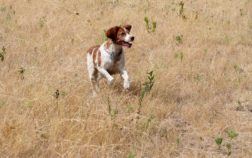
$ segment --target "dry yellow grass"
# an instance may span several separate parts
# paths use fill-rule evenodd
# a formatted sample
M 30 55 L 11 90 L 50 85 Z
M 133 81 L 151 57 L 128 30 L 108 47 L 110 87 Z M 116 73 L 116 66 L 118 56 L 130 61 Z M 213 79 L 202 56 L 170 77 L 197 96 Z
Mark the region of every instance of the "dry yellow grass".
M 252 153 L 252 21 L 252 0 L 207 0 L 184 1 L 184 10 L 180 12 L 180 0 L 159 0 L 155 1 L 145 0 L 106 0 L 79 0 L 75 1 L 57 0 L 0 0 L 0 46 L 7 49 L 0 51 L 5 57 L 0 63 L 0 157 L 127 157 L 131 158 L 150 157 L 228 157 L 228 149 L 225 144 L 231 144 L 231 157 L 251 157 Z M 86 51 L 89 46 L 101 43 L 103 30 L 115 25 L 128 23 L 133 25 L 132 32 L 136 37 L 135 43 L 131 49 L 126 50 L 127 67 L 132 80 L 132 87 L 129 93 L 122 92 L 121 79 L 117 76 L 115 85 L 108 87 L 103 80 L 101 87 L 101 92 L 97 98 L 91 98 L 91 86 L 87 76 L 86 65 Z M 144 83 L 147 71 L 154 70 L 156 79 L 153 89 L 143 100 L 141 114 L 137 115 L 139 95 L 139 83 Z M 158 24 L 155 32 L 148 33 L 144 21 L 145 16 Z M 232 129 L 240 135 L 231 140 L 225 132 Z M 215 142 L 216 137 L 223 137 L 223 142 L 220 150 Z M 59 89 L 59 98 L 55 99 L 55 91 Z M 111 105 L 111 115 L 107 110 Z

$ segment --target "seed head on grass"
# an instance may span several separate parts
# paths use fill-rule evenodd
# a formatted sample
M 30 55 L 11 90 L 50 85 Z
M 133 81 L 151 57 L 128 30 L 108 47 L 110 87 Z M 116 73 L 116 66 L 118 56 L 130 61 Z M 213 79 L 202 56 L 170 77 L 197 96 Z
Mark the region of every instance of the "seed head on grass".
M 58 99 L 60 94 L 58 89 L 57 89 L 54 94 L 54 96 L 57 100 Z
M 184 13 L 184 3 L 182 0 L 179 4 L 179 16 L 183 17 L 181 18 L 185 20 L 187 19 Z
M 230 156 L 232 152 L 231 151 L 231 147 L 232 147 L 230 143 L 228 143 L 227 142 L 226 147 L 228 150 L 228 156 Z
M 25 79 L 24 78 L 25 69 L 22 67 L 20 67 L 18 71 L 21 77 L 21 79 Z

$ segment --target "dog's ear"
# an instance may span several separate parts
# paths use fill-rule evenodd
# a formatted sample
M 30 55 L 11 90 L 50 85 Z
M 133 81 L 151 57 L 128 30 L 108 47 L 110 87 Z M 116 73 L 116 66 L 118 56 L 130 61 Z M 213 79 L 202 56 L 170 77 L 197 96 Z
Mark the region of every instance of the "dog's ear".
M 124 28 L 130 32 L 132 27 L 131 25 L 124 25 Z
M 114 27 L 113 27 L 106 31 L 106 36 L 111 39 L 113 40 L 111 41 L 115 41 L 117 37 L 117 33 L 120 27 L 116 26 Z

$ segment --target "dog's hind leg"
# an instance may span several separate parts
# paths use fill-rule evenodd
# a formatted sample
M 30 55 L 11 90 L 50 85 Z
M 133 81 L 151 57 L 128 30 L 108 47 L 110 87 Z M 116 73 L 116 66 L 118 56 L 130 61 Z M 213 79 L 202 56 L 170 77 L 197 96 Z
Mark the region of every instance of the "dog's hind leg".
M 93 95 L 95 96 L 99 90 L 98 79 L 98 71 L 95 67 L 94 65 L 92 56 L 88 54 L 87 57 L 87 66 L 89 78 L 92 84 L 93 91 Z
M 98 91 L 99 93 L 99 85 L 98 81 L 99 83 L 98 78 L 98 70 L 95 69 L 91 78 L 91 81 L 93 89 L 93 95 L 96 96 L 97 94 Z

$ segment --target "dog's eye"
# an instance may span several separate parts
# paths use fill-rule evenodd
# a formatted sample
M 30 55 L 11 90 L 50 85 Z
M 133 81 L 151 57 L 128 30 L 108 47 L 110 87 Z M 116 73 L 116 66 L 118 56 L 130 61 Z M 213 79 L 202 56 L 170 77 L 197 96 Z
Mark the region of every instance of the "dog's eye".
M 122 36 L 126 35 L 126 33 L 122 32 L 121 34 Z

